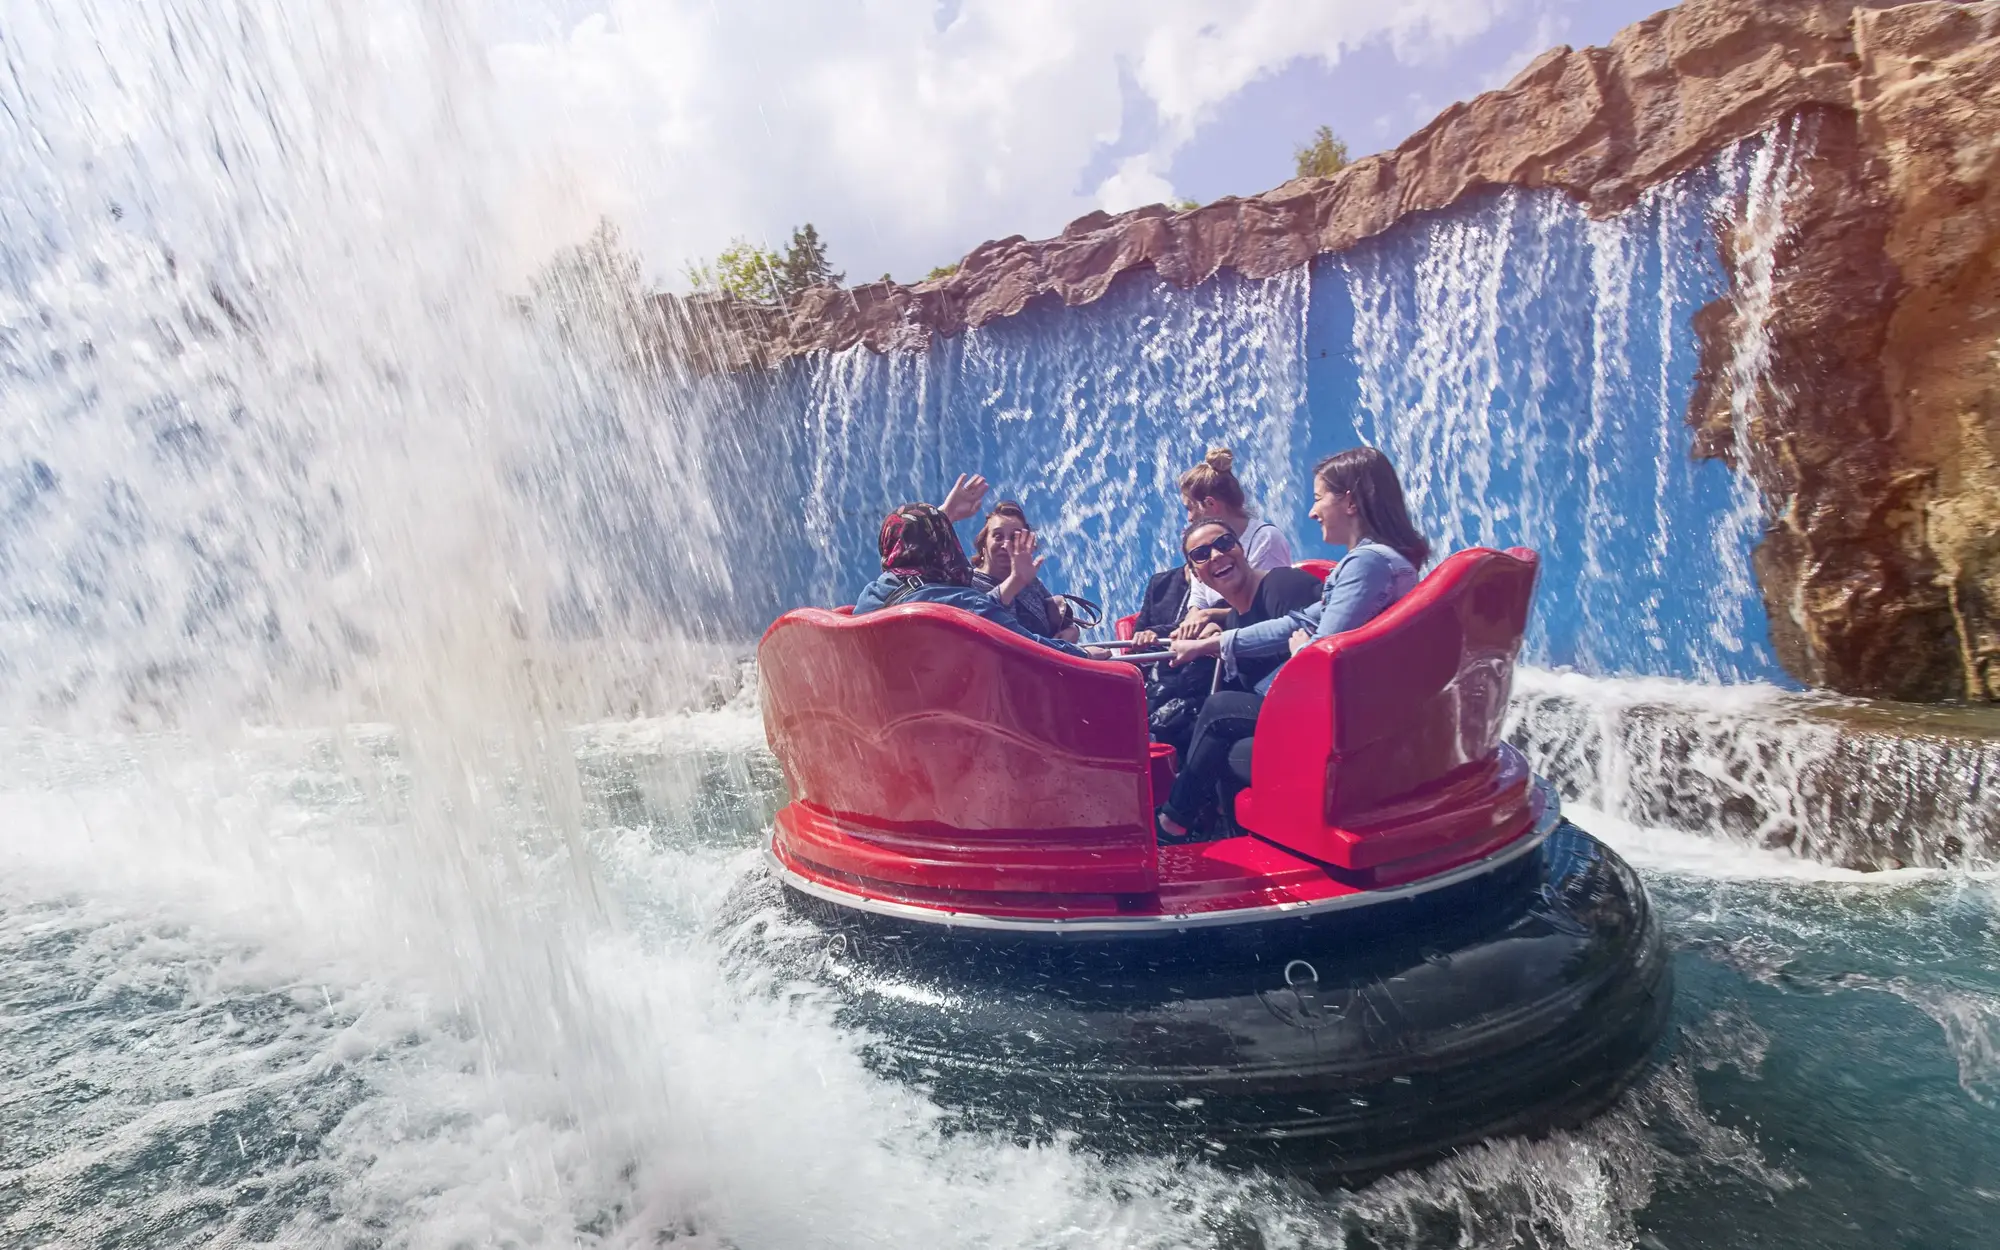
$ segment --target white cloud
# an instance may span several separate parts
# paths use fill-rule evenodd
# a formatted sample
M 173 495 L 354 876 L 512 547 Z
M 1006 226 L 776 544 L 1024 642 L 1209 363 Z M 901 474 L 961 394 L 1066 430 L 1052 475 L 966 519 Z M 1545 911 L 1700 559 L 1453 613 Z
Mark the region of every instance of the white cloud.
M 1172 197 L 1170 159 L 1219 105 L 1251 82 L 1305 56 L 1335 64 L 1358 45 L 1383 39 L 1410 61 L 1483 32 L 1520 0 L 969 0 L 941 31 L 936 0 L 608 0 L 604 10 L 541 42 L 517 36 L 492 47 L 489 58 L 505 124 L 534 169 L 516 204 L 524 254 L 582 234 L 600 214 L 617 219 L 660 277 L 674 277 L 688 259 L 714 254 L 735 234 L 778 245 L 794 223 L 813 220 L 854 282 L 891 270 L 906 281 L 994 236 L 1047 234 L 1100 204 L 1117 210 Z M 1079 186 L 1100 149 L 1120 141 L 1145 143 L 1096 186 Z M 1146 96 L 1158 125 L 1150 136 L 1123 136 L 1126 88 Z
M 1096 190 L 1097 206 L 1114 213 L 1121 212 L 1148 204 L 1176 200 L 1172 184 L 1156 167 L 1160 157 L 1154 152 L 1147 152 L 1124 159 L 1115 173 L 1101 182 Z

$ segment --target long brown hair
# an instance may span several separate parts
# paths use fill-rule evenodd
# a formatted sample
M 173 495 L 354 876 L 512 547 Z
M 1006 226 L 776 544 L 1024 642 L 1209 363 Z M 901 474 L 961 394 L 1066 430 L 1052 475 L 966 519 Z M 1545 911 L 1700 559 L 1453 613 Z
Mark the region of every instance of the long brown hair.
M 1177 481 L 1183 497 L 1191 504 L 1205 498 L 1215 498 L 1233 513 L 1245 513 L 1245 494 L 1233 471 L 1233 454 L 1229 448 L 1212 448 L 1206 455 L 1203 462 L 1184 472 Z
M 1363 446 L 1346 450 L 1323 459 L 1315 467 L 1313 476 L 1333 494 L 1348 494 L 1354 498 L 1366 536 L 1398 551 L 1416 568 L 1421 569 L 1430 556 L 1430 544 L 1412 523 L 1398 477 L 1389 459 L 1376 448 Z

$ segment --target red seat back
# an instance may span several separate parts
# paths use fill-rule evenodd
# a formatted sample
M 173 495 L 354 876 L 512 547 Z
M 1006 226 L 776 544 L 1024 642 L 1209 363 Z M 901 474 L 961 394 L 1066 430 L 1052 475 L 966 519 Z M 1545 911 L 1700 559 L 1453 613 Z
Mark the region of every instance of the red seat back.
M 1148 893 L 1158 884 L 1143 681 L 1131 665 L 1075 659 L 952 607 L 910 603 L 855 617 L 810 608 L 787 613 L 767 631 L 758 651 L 765 729 L 794 798 L 779 822 L 778 852 L 842 875 L 938 889 L 1089 893 Z
M 1509 552 L 1473 548 L 1448 557 L 1398 604 L 1359 629 L 1322 640 L 1303 650 L 1282 669 L 1263 705 L 1252 752 L 1252 787 L 1238 804 L 1239 821 L 1281 845 L 1345 866 L 1365 867 L 1436 849 L 1451 837 L 1479 834 L 1470 826 L 1499 814 L 1467 801 L 1465 788 L 1479 777 L 1495 802 L 1514 820 L 1528 784 L 1525 771 L 1503 751 L 1499 736 L 1529 615 L 1538 563 L 1535 553 L 1518 547 Z M 1372 832 L 1421 818 L 1429 832 L 1421 839 L 1368 848 Z M 1425 797 L 1437 797 L 1439 813 L 1423 814 Z

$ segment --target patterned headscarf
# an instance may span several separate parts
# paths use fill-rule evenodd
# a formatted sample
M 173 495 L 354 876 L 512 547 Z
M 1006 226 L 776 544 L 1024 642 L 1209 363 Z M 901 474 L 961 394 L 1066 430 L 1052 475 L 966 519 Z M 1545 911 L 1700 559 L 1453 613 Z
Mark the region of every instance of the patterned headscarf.
M 885 519 L 880 530 L 879 543 L 884 571 L 899 577 L 918 577 L 929 585 L 971 586 L 971 570 L 951 522 L 938 507 L 923 503 L 909 503 L 898 508 Z

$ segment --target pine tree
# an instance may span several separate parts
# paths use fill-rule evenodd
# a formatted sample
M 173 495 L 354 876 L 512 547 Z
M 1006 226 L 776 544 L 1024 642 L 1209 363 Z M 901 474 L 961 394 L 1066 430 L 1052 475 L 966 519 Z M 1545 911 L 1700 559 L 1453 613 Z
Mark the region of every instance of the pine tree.
M 794 230 L 782 262 L 781 284 L 787 297 L 792 297 L 813 286 L 839 286 L 845 279 L 844 273 L 834 271 L 829 263 L 826 246 L 819 237 L 814 226 L 809 222 Z
M 1312 144 L 1295 149 L 1296 177 L 1330 177 L 1348 164 L 1348 149 L 1345 143 L 1334 136 L 1330 126 L 1322 125 L 1316 129 Z

